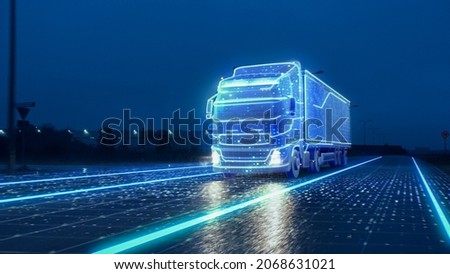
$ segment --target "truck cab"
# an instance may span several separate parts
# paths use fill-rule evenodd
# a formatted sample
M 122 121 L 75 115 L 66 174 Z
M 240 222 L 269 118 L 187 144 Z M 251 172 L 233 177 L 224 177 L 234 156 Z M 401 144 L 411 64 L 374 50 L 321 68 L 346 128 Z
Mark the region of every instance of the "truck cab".
M 301 168 L 307 168 L 316 173 L 322 163 L 334 161 L 333 165 L 339 163 L 337 157 L 344 158 L 349 142 L 345 140 L 346 145 L 337 145 L 332 136 L 331 140 L 327 140 L 326 132 L 322 136 L 318 136 L 317 129 L 322 127 L 319 121 L 308 121 L 306 116 L 308 112 L 308 104 L 315 104 L 308 97 L 305 90 L 307 77 L 311 78 L 312 74 L 302 70 L 299 62 L 286 62 L 280 63 L 236 67 L 232 76 L 221 80 L 218 85 L 217 93 L 208 100 L 206 113 L 207 117 L 213 120 L 211 155 L 214 170 L 222 172 L 228 177 L 236 174 L 285 172 L 289 177 L 298 177 Z M 339 94 L 341 101 L 349 105 L 349 101 Z M 310 139 L 307 134 L 308 130 L 317 135 Z

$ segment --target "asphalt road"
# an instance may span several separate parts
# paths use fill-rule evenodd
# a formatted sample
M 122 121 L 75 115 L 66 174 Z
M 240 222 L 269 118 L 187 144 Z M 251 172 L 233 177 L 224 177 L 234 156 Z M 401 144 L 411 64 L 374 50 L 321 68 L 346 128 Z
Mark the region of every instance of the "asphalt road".
M 450 253 L 450 229 L 448 225 L 450 214 L 450 177 L 431 165 L 417 160 L 417 167 L 411 157 L 391 156 L 377 159 L 373 157 L 351 159 L 346 168 L 323 168 L 320 174 L 303 173 L 299 179 L 293 180 L 278 176 L 256 176 L 225 179 L 206 165 L 164 165 L 134 168 L 113 167 L 99 168 L 72 167 L 60 172 L 45 172 L 24 176 L 0 177 L 0 253 L 212 253 Z

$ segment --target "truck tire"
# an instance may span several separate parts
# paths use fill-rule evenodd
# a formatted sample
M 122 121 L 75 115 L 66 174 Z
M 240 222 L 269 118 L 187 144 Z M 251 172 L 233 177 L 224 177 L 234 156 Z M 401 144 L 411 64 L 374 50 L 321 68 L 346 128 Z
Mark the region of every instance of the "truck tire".
M 298 178 L 300 171 L 301 164 L 299 151 L 295 149 L 294 148 L 293 154 L 290 159 L 290 170 L 286 172 L 286 176 L 289 178 Z
M 319 155 L 319 150 L 315 150 L 314 152 L 314 156 L 312 160 L 310 162 L 309 172 L 312 173 L 318 173 L 320 170 L 319 158 L 320 154 Z

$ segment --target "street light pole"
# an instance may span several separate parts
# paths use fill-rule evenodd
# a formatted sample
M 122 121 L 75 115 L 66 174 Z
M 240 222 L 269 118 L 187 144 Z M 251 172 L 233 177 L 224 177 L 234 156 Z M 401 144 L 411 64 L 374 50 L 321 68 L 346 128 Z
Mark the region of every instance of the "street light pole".
M 352 113 L 352 109 L 355 108 L 359 107 L 359 105 L 355 104 L 351 105 L 349 107 L 349 117 L 353 117 Z M 355 123 L 353 119 L 350 119 L 351 123 Z M 351 132 L 352 136 L 353 136 L 354 136 L 355 133 L 352 131 L 351 130 L 352 134 Z M 353 137 L 352 138 L 353 141 Z
M 446 156 L 447 152 L 447 139 L 450 135 L 449 131 L 445 130 L 441 132 L 441 135 L 444 140 L 444 153 Z
M 16 159 L 16 135 L 14 122 L 15 94 L 15 39 L 16 39 L 15 35 L 16 11 L 15 0 L 11 0 L 10 3 L 10 57 L 9 68 L 10 72 L 9 79 L 9 90 L 8 113 L 8 132 L 9 136 L 8 140 L 9 148 L 9 164 L 8 168 L 9 172 L 14 172 L 14 170 Z
M 375 145 L 375 141 L 376 131 L 380 129 L 378 128 L 372 128 L 372 145 Z
M 379 133 L 378 136 L 378 144 L 381 145 L 383 144 L 382 140 L 383 136 L 383 134 Z
M 363 123 L 364 127 L 364 134 L 363 139 L 364 137 L 364 143 L 362 144 L 366 145 L 367 128 L 367 124 L 368 122 L 372 122 L 372 120 L 368 119 L 370 120 L 358 120 Z

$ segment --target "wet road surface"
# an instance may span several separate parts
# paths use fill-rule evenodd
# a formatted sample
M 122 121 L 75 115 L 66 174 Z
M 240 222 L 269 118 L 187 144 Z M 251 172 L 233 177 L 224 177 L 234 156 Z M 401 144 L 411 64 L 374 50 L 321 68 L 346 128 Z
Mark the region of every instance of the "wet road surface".
M 318 174 L 304 173 L 296 180 L 275 176 L 254 176 L 225 179 L 206 165 L 153 166 L 136 168 L 71 169 L 57 173 L 51 172 L 25 176 L 4 177 L 0 179 L 0 253 L 82 253 L 103 252 L 146 253 L 450 253 L 450 240 L 447 229 L 450 209 L 450 178 L 438 169 L 417 159 L 416 167 L 411 157 L 388 156 L 365 163 L 376 157 L 351 159 L 346 170 L 339 168 L 325 168 Z M 426 182 L 420 177 L 419 167 Z M 441 215 L 436 208 L 436 203 L 441 210 Z

